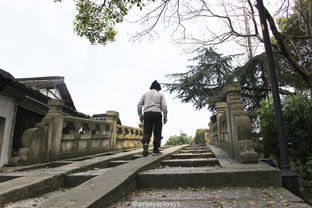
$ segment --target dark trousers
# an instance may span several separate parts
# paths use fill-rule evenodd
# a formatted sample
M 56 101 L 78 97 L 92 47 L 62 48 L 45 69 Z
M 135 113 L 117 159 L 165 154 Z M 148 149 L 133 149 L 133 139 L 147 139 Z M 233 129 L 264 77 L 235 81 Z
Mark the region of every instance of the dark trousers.
M 144 115 L 144 123 L 143 138 L 142 142 L 145 143 L 149 143 L 152 135 L 153 132 L 154 134 L 154 138 L 153 142 L 154 148 L 156 148 L 160 147 L 162 136 L 162 114 L 159 112 L 145 112 Z

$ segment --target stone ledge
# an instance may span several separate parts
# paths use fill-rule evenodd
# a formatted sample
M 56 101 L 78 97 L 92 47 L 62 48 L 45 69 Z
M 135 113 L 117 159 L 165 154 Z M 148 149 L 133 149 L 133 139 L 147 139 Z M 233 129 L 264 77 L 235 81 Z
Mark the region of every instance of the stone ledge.
M 6 203 L 17 201 L 23 199 L 34 196 L 37 194 L 42 194 L 61 188 L 65 186 L 65 175 L 71 174 L 76 172 L 89 170 L 95 167 L 99 167 L 108 165 L 109 161 L 114 159 L 121 158 L 129 156 L 140 153 L 142 149 L 132 150 L 133 151 L 119 153 L 112 155 L 93 158 L 81 161 L 74 162 L 70 164 L 54 168 L 37 170 L 32 171 L 29 173 L 24 173 L 25 175 L 17 178 L 0 183 L 0 206 Z M 10 176 L 10 173 L 6 174 L 1 175 L 3 176 Z M 16 177 L 16 172 L 12 174 Z
M 160 165 L 161 160 L 165 159 L 175 152 L 186 146 L 184 145 L 182 146 L 172 147 L 164 150 L 162 155 L 158 156 L 150 156 L 137 159 L 129 163 L 124 164 L 108 170 L 86 182 L 66 192 L 62 195 L 58 196 L 37 207 L 47 208 L 45 207 L 54 208 L 58 208 L 62 207 L 71 208 L 100 207 L 105 207 L 109 204 L 115 201 L 128 194 L 136 189 L 136 173 L 152 168 L 154 168 Z

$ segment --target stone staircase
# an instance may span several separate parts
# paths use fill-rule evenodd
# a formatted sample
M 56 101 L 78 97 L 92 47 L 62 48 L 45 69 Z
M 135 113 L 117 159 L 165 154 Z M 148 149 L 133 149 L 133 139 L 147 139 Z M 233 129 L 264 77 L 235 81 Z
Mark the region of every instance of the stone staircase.
M 247 171 L 243 169 L 233 169 L 235 166 L 228 168 L 221 166 L 219 161 L 209 147 L 205 146 L 190 146 L 179 151 L 178 153 L 172 154 L 170 159 L 163 160 L 161 163 L 161 167 L 154 169 L 148 170 L 138 174 L 138 183 L 140 188 L 189 188 L 208 187 L 231 186 L 280 186 L 280 179 L 279 172 L 275 170 L 262 169 L 263 171 L 259 168 L 254 168 Z M 236 161 L 232 161 L 233 164 Z M 249 164 L 253 166 L 254 164 Z
M 217 159 L 214 156 L 210 149 L 206 147 L 192 147 L 194 148 L 188 147 L 176 154 L 171 155 L 171 159 L 161 161 L 162 166 L 167 167 L 165 166 L 174 167 L 197 167 L 210 166 L 214 166 L 219 164 Z
M 48 207 L 52 208 L 119 207 L 294 207 L 310 207 L 300 199 L 281 187 L 281 179 L 279 170 L 262 163 L 242 164 L 232 159 L 220 148 L 213 146 L 190 146 L 182 145 L 164 148 L 161 155 L 142 157 L 142 149 L 122 153 L 99 155 L 93 158 L 81 158 L 63 161 L 58 161 L 58 163 L 48 164 L 50 168 L 46 169 L 31 170 L 35 167 L 22 168 L 20 172 L 13 172 L 0 175 L 3 180 L 0 184 L 0 205 L 7 208 L 32 207 L 44 208 Z
M 190 146 L 182 149 L 175 153 L 171 154 L 170 158 L 161 160 L 161 166 L 154 169 L 150 169 L 142 172 L 137 175 L 137 190 L 117 203 L 110 206 L 111 208 L 122 207 L 294 207 L 311 207 L 300 199 L 281 187 L 281 180 L 279 171 L 260 162 L 255 164 L 241 164 L 226 156 L 222 150 L 218 148 L 211 148 L 207 146 Z

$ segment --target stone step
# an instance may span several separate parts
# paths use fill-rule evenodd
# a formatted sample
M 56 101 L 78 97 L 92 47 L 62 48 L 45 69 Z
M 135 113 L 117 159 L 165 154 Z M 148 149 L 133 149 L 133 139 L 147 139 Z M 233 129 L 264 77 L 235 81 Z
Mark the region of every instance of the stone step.
M 190 188 L 207 187 L 230 187 L 236 186 L 240 187 L 244 186 L 249 187 L 277 187 L 281 185 L 280 171 L 276 170 L 265 170 L 267 169 L 261 170 L 253 169 L 248 171 L 244 170 L 237 170 L 225 169 L 217 166 L 215 167 L 168 167 L 156 169 L 148 170 L 138 174 L 138 186 L 141 188 L 178 188 L 180 187 L 185 188 L 192 187 Z
M 109 167 L 114 167 L 127 163 L 133 161 L 131 160 L 113 160 L 115 161 L 110 161 L 109 163 Z
M 103 169 L 97 169 L 81 172 L 79 172 L 67 175 L 66 178 L 66 187 L 75 187 L 92 178 L 97 176 L 110 169 L 111 168 L 107 168 Z
M 137 155 L 133 155 L 132 158 L 133 160 L 136 159 L 143 157 L 142 154 L 135 154 Z
M 176 159 L 164 160 L 160 163 L 164 166 L 168 166 L 173 167 L 171 166 L 180 167 L 194 167 L 211 166 L 217 165 L 219 164 L 217 159 L 213 158 L 196 158 L 194 159 Z
M 35 196 L 40 195 L 66 187 L 66 175 L 77 172 L 91 170 L 89 169 L 107 167 L 110 160 L 116 160 L 136 154 L 140 154 L 141 150 L 133 150 L 133 151 L 122 153 L 119 152 L 113 155 L 93 158 L 81 161 L 69 162 L 70 164 L 60 166 L 52 168 L 43 169 L 27 170 L 28 174 L 24 172 L 19 170 L 18 172 L 22 174 L 20 178 L 16 173 L 12 173 L 12 177 L 5 176 L 0 184 L 0 207 L 7 203 L 16 201 Z M 6 175 L 10 175 L 10 173 L 6 173 Z M 176 152 L 179 148 L 175 149 Z
M 274 188 L 259 187 L 255 188 L 245 187 L 221 187 L 217 188 L 207 188 L 203 189 L 199 188 L 177 189 L 159 189 L 145 190 L 145 189 L 134 192 L 119 202 L 111 205 L 109 208 L 149 207 L 176 207 L 184 208 L 188 207 L 205 208 L 222 207 L 227 208 L 231 207 L 248 208 L 280 207 L 289 208 L 312 208 L 308 204 L 304 204 L 303 200 L 293 195 L 285 189 L 280 187 Z
M 182 148 L 184 149 L 191 148 L 193 149 L 197 149 L 196 148 L 198 149 L 199 148 L 210 148 L 206 145 L 191 145 L 186 147 Z
M 184 159 L 199 158 L 210 158 L 214 157 L 214 154 L 212 153 L 182 153 L 178 154 L 173 154 L 171 155 L 171 159 Z
M 168 158 L 173 153 L 184 147 L 186 147 L 181 145 L 182 146 L 177 146 L 166 149 L 161 156 L 152 156 L 150 155 L 127 163 L 110 169 L 103 172 L 89 180 L 65 192 L 61 195 L 56 196 L 52 198 L 40 205 L 37 205 L 38 208 L 45 208 L 50 207 L 59 208 L 64 207 L 68 208 L 97 207 L 107 207 L 110 203 L 119 199 L 134 191 L 136 187 L 136 176 L 138 172 L 153 167 L 158 167 L 163 159 Z M 141 149 L 135 152 L 129 152 L 132 155 L 141 153 Z
M 210 150 L 210 148 L 208 147 L 198 147 L 194 148 L 190 147 L 186 147 L 182 149 L 187 150 Z
M 211 153 L 211 151 L 207 149 L 208 150 L 203 150 L 199 149 L 201 150 L 181 150 L 178 152 L 183 153 Z

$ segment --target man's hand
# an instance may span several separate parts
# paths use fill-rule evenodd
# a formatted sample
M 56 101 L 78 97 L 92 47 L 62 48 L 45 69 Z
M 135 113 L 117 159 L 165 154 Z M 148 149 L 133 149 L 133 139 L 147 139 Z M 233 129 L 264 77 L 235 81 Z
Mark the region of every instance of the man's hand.
M 164 124 L 166 124 L 168 120 L 167 118 L 164 118 L 163 121 Z
M 144 115 L 140 116 L 140 122 L 143 123 L 144 123 L 144 116 L 142 116 Z

